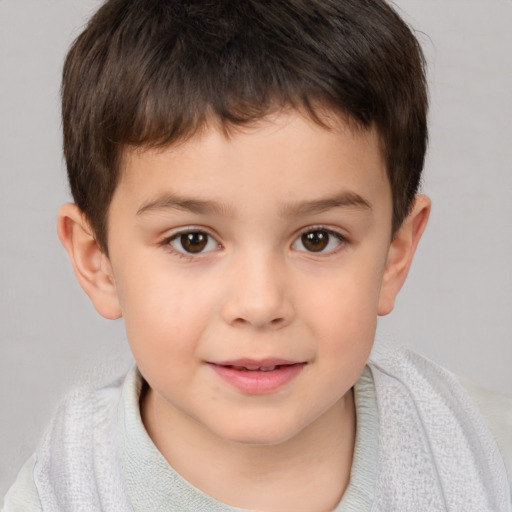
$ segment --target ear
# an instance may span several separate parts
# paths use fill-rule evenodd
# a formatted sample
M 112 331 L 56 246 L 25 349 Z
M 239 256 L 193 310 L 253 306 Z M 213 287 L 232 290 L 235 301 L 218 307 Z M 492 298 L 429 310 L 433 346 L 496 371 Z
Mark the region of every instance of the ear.
M 428 219 L 431 207 L 431 201 L 427 196 L 423 195 L 416 196 L 414 206 L 400 228 L 395 235 L 390 245 L 379 298 L 378 310 L 378 314 L 382 316 L 388 314 L 393 310 L 395 299 L 405 281 L 411 265 L 416 248 L 427 224 Z
M 58 212 L 58 235 L 70 258 L 76 276 L 80 284 L 91 300 L 97 311 L 104 317 L 110 319 L 118 319 L 122 314 L 118 300 L 110 262 L 108 258 L 103 252 L 96 241 L 84 214 L 75 204 L 64 204 Z

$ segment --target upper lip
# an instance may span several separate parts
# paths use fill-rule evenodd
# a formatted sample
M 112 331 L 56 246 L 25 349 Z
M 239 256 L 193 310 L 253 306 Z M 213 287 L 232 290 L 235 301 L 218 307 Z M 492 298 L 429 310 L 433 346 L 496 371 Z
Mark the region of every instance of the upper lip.
M 279 366 L 286 366 L 298 364 L 304 364 L 304 362 L 277 358 L 251 359 L 252 358 L 242 358 L 240 359 L 210 362 L 210 364 L 227 367 L 227 366 L 250 369 L 251 370 L 255 370 L 263 368 L 273 368 Z

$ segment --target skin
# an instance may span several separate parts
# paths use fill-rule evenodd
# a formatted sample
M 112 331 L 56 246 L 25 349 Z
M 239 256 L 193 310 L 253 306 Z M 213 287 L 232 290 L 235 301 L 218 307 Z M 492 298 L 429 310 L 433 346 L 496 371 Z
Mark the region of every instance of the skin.
M 141 401 L 141 414 L 147 431 L 162 454 L 190 482 L 217 499 L 238 507 L 272 511 L 297 510 L 317 511 L 330 510 L 338 503 L 348 483 L 353 454 L 356 420 L 352 389 L 363 369 L 374 341 L 377 316 L 389 313 L 406 276 L 430 211 L 429 199 L 420 195 L 401 229 L 391 238 L 392 198 L 376 131 L 354 131 L 338 120 L 329 131 L 293 111 L 278 114 L 228 136 L 213 126 L 184 143 L 161 150 L 126 150 L 121 176 L 108 213 L 108 259 L 100 250 L 85 218 L 75 205 L 64 205 L 59 214 L 59 235 L 72 260 L 77 277 L 101 315 L 111 319 L 123 316 L 132 353 L 150 388 Z M 245 392 L 220 377 L 210 364 L 241 359 L 279 358 L 301 364 L 296 377 L 267 394 Z M 203 237 L 206 243 L 198 253 L 188 253 L 181 236 L 185 231 Z M 326 246 L 308 244 L 307 235 L 327 240 Z M 208 460 L 215 461 L 214 473 Z

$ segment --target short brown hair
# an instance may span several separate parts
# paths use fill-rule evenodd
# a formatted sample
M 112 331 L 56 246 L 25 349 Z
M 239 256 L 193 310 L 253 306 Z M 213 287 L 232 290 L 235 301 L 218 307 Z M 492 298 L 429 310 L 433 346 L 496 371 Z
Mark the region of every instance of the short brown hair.
M 385 0 L 108 0 L 96 13 L 71 47 L 63 71 L 62 98 L 64 148 L 71 190 L 75 201 L 87 217 L 102 249 L 107 252 L 107 217 L 109 205 L 119 177 L 120 157 L 125 146 L 162 147 L 193 135 L 214 117 L 223 126 L 251 123 L 285 106 L 304 110 L 321 123 L 316 111 L 319 105 L 335 111 L 364 129 L 375 126 L 380 137 L 393 197 L 393 232 L 399 227 L 409 211 L 419 185 L 427 141 L 427 95 L 422 50 L 410 29 Z

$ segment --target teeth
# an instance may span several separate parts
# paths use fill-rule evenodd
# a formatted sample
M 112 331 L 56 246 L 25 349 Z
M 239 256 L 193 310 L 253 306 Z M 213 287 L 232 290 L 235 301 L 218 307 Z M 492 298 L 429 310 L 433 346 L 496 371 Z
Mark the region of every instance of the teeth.
M 258 371 L 267 372 L 272 371 L 276 369 L 276 366 L 265 367 L 261 367 L 257 365 L 252 365 L 248 366 L 232 366 L 235 370 L 240 371 Z

